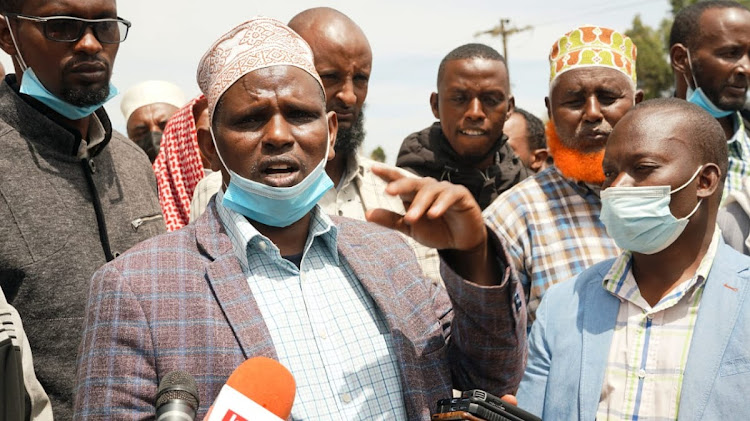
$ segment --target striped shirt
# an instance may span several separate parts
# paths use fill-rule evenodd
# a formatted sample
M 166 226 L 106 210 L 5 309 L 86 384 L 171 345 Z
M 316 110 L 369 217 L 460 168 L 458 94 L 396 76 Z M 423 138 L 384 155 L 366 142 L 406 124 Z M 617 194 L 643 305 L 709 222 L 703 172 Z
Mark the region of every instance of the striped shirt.
M 300 269 L 280 255 L 279 249 L 266 237 L 261 234 L 241 215 L 222 206 L 222 191 L 218 192 L 216 203 L 217 211 L 231 241 L 274 344 L 280 362 L 290 370 L 296 381 L 296 396 L 292 411 L 293 420 L 406 420 L 398 363 L 391 335 L 384 318 L 349 266 L 339 256 L 337 246 L 337 229 L 317 205 L 313 210 L 309 234 L 303 251 Z
M 483 213 L 486 223 L 505 243 L 525 290 L 528 299 L 529 325 L 535 318 L 535 312 L 544 293 L 550 286 L 573 277 L 591 265 L 618 255 L 619 251 L 614 241 L 607 235 L 605 227 L 599 218 L 601 206 L 598 188 L 584 183 L 577 183 L 562 176 L 556 167 L 552 166 L 521 182 L 502 194 Z
M 742 189 L 742 179 L 750 175 L 750 138 L 745 129 L 744 120 L 738 111 L 735 117 L 735 132 L 732 138 L 728 140 L 728 154 L 729 161 L 726 181 L 724 189 L 723 200 L 727 198 L 730 192 Z
M 718 226 L 714 232 L 711 243 L 694 276 L 680 284 L 659 301 L 655 306 L 651 307 L 641 295 L 632 272 L 632 257 L 629 251 L 622 253 L 615 262 L 603 281 L 603 287 L 621 301 L 612 338 L 597 415 L 598 420 L 624 420 L 657 421 L 677 419 L 683 378 L 698 311 L 705 284 L 717 251 L 721 234 Z

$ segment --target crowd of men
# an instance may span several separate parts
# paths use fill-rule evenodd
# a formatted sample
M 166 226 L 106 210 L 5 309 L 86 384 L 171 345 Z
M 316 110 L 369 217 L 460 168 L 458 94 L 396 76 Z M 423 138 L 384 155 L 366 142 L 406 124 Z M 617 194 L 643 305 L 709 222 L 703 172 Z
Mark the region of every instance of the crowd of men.
M 484 44 L 453 47 L 436 70 L 436 90 L 428 100 L 437 122 L 404 138 L 395 168 L 360 156 L 373 55 L 365 32 L 345 14 L 325 6 L 302 11 L 287 23 L 259 16 L 230 29 L 210 45 L 195 70 L 201 94 L 189 100 L 169 81 L 146 81 L 125 92 L 122 103 L 129 139 L 113 130 L 103 105 L 118 92 L 110 81 L 119 44 L 126 40 L 131 23 L 118 16 L 115 0 L 0 0 L 0 46 L 14 61 L 0 89 L 0 275 L 0 411 L 0 420 L 153 419 L 158 385 L 166 374 L 180 369 L 194 376 L 200 397 L 197 419 L 203 418 L 232 371 L 249 357 L 264 356 L 279 360 L 295 376 L 296 394 L 290 420 L 430 420 L 439 399 L 452 396 L 453 390 L 483 389 L 547 420 L 720 419 L 750 418 L 743 396 L 750 384 L 750 125 L 744 114 L 750 77 L 750 10 L 733 1 L 702 1 L 677 12 L 667 46 L 675 80 L 674 98 L 643 100 L 636 73 L 637 47 L 627 35 L 598 25 L 580 25 L 551 41 L 547 123 L 515 106 L 505 57 Z

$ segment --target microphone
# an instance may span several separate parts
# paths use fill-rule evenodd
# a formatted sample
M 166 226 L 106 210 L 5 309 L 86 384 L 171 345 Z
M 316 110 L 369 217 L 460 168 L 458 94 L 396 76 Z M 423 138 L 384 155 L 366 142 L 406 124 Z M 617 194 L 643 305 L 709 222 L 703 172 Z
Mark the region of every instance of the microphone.
M 156 398 L 156 421 L 194 421 L 197 409 L 199 405 L 197 386 L 193 377 L 185 371 L 172 371 L 165 375 L 161 382 L 160 382 Z
M 296 385 L 293 376 L 285 367 L 275 360 L 265 357 L 254 357 L 243 362 L 230 376 L 214 403 L 208 421 L 276 421 L 288 419 L 294 401 Z

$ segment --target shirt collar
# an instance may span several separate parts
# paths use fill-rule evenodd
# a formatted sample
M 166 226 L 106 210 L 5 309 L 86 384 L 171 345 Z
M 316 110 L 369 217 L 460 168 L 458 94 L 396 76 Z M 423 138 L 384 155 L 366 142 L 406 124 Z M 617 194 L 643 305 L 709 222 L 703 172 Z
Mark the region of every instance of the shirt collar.
M 356 152 L 348 154 L 346 161 L 346 165 L 344 173 L 341 180 L 336 188 L 339 192 L 352 183 L 358 178 L 362 176 L 364 172 L 364 168 L 360 162 L 359 158 Z
M 624 251 L 616 260 L 604 278 L 602 284 L 603 288 L 622 301 L 634 301 L 634 297 L 641 295 L 632 274 L 632 252 Z M 697 270 L 695 276 L 679 285 L 658 303 L 655 308 L 666 308 L 677 302 L 691 290 L 703 285 L 709 274 L 717 252 L 721 236 L 721 232 L 718 226 L 715 226 L 710 245 Z
M 592 194 L 598 197 L 600 194 L 601 189 L 601 185 L 598 185 L 575 180 L 564 176 L 556 166 L 552 165 L 551 167 L 551 171 L 555 171 L 559 176 L 562 179 L 566 182 L 580 195 L 584 197 Z
M 247 271 L 249 267 L 248 255 L 259 253 L 264 255 L 274 262 L 281 262 L 283 259 L 277 246 L 269 239 L 260 233 L 243 215 L 223 206 L 223 189 L 219 189 L 214 200 L 220 221 L 224 227 L 231 241 L 235 255 L 239 258 L 243 271 Z M 309 232 L 303 251 L 303 259 L 315 240 L 319 237 L 323 244 L 327 248 L 335 263 L 339 264 L 337 245 L 337 228 L 326 214 L 317 205 L 313 208 Z
M 78 158 L 88 158 L 91 150 L 105 140 L 106 136 L 105 128 L 96 113 L 92 113 L 89 119 L 88 136 L 88 141 L 82 139 L 77 154 Z

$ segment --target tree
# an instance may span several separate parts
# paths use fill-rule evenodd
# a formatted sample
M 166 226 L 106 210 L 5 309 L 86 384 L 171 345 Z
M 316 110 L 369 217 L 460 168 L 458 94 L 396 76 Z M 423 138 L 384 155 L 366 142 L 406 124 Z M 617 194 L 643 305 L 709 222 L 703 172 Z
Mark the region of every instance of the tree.
M 373 160 L 384 163 L 386 160 L 386 155 L 382 147 L 379 146 L 372 150 L 370 157 Z
M 664 28 L 669 28 L 672 24 L 665 19 L 658 30 L 643 24 L 640 15 L 636 15 L 633 20 L 632 28 L 625 32 L 633 41 L 637 48 L 636 70 L 638 79 L 638 88 L 643 90 L 645 99 L 669 96 L 673 79 L 671 67 L 669 63 L 664 38 Z
M 671 66 L 669 62 L 669 34 L 671 30 L 674 15 L 683 8 L 701 0 L 669 0 L 672 7 L 672 16 L 662 21 L 658 29 L 655 29 L 643 24 L 639 15 L 635 15 L 631 28 L 625 32 L 633 41 L 637 48 L 637 58 L 636 68 L 638 79 L 638 88 L 643 89 L 645 99 L 667 96 L 672 94 L 673 78 Z M 737 0 L 741 4 L 750 8 L 750 0 Z

